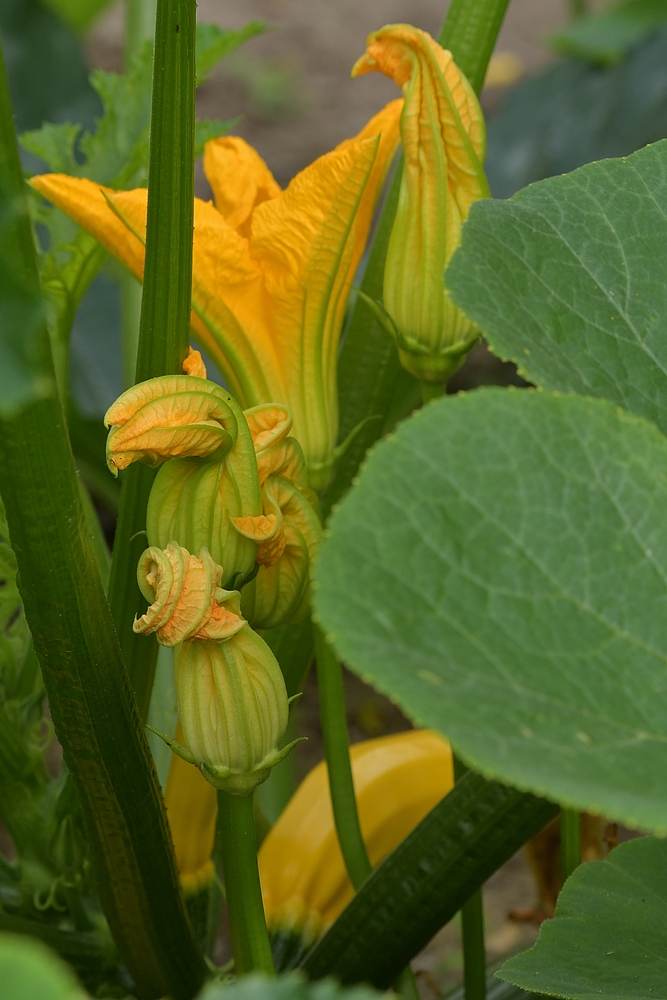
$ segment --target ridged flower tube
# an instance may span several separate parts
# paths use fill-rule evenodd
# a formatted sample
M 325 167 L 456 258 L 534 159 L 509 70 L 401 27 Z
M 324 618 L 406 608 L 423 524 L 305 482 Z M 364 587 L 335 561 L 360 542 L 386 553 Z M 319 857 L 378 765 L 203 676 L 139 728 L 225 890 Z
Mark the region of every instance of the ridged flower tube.
M 454 62 L 451 53 L 440 47 L 426 32 L 405 24 L 387 25 L 367 38 L 367 52 L 354 65 L 352 76 L 378 71 L 392 78 L 403 89 L 404 103 L 400 126 L 404 165 L 397 210 L 387 252 L 382 305 L 377 307 L 388 329 L 396 339 L 402 365 L 423 382 L 442 383 L 460 364 L 480 332 L 452 303 L 444 286 L 444 270 L 460 242 L 462 225 L 473 202 L 490 194 L 482 165 L 485 152 L 485 130 L 483 116 L 474 91 Z
M 338 414 L 336 372 L 339 341 L 348 295 L 366 243 L 376 200 L 398 144 L 398 123 L 403 101 L 396 100 L 374 116 L 355 138 L 345 141 L 304 169 L 283 191 L 255 150 L 237 136 L 211 140 L 205 147 L 204 169 L 214 194 L 215 204 L 196 199 L 193 261 L 192 326 L 199 341 L 218 366 L 232 392 L 244 408 L 275 402 L 289 407 L 294 421 L 294 433 L 304 452 L 313 488 L 319 490 L 328 479 L 338 434 Z M 116 192 L 84 179 L 54 173 L 32 178 L 34 187 L 91 233 L 139 279 L 143 277 L 147 190 Z

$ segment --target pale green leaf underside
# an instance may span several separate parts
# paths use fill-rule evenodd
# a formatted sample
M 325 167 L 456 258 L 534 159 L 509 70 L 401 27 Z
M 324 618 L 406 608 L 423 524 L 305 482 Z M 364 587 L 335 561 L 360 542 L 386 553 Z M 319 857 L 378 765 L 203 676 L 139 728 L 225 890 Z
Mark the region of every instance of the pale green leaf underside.
M 482 773 L 571 805 L 657 831 L 667 831 L 667 547 L 667 442 L 655 427 L 602 401 L 524 391 L 481 390 L 432 403 L 376 448 L 356 485 L 332 519 L 316 572 L 316 610 L 348 666 L 398 702 L 417 723 L 441 730 Z
M 651 837 L 631 841 L 614 850 L 607 861 L 582 865 L 567 882 L 559 899 L 555 919 L 543 923 L 537 944 L 530 950 L 512 959 L 502 967 L 500 977 L 526 989 L 573 1000 L 654 1000 L 666 996 L 667 970 L 667 843 Z
M 592 163 L 569 174 L 532 184 L 507 201 L 491 200 L 475 203 L 463 231 L 462 245 L 455 254 L 445 277 L 453 299 L 480 327 L 497 355 L 514 360 L 529 380 L 547 388 L 603 397 L 651 420 L 667 433 L 667 203 L 667 140 L 624 158 Z

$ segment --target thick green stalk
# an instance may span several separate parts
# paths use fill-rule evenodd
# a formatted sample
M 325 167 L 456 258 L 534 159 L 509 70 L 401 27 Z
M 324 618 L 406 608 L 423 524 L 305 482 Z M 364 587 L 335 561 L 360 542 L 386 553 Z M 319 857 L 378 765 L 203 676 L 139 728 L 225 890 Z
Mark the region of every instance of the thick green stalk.
M 139 382 L 157 376 L 180 373 L 189 346 L 194 196 L 195 0 L 158 0 L 156 24 L 148 182 L 148 200 L 145 266 L 135 381 Z M 120 507 L 109 585 L 109 600 L 132 686 L 136 692 L 142 717 L 146 718 L 156 664 L 157 644 L 153 637 L 136 636 L 132 628 L 134 616 L 146 609 L 136 581 L 136 564 L 146 544 L 145 531 L 146 507 L 155 471 L 135 464 L 124 473 Z
M 0 58 L 0 309 L 0 368 L 11 362 L 22 395 L 15 395 L 12 408 L 0 400 L 0 487 L 19 573 L 19 587 L 40 665 L 54 725 L 73 779 L 86 828 L 100 896 L 111 931 L 141 1000 L 169 995 L 176 1000 L 190 1000 L 202 983 L 204 969 L 186 917 L 158 781 L 127 678 L 96 562 L 55 379 L 41 297 L 33 239 L 14 132 L 6 75 Z
M 456 913 L 485 880 L 557 813 L 556 805 L 468 772 L 451 791 L 371 874 L 340 916 L 307 956 L 303 968 L 312 980 L 332 975 L 345 985 L 365 981 L 383 990 L 392 984 L 404 967 Z
M 253 795 L 237 796 L 218 791 L 218 819 L 227 908 L 236 975 L 244 975 L 255 971 L 273 975 L 274 968 L 263 907 L 258 870 Z
M 342 671 L 341 664 L 318 627 L 314 626 L 321 727 L 328 773 L 333 815 L 342 855 L 351 881 L 356 890 L 371 873 L 372 868 L 363 839 L 357 810 L 349 751 Z
M 505 14 L 509 0 L 452 0 L 438 40 L 443 47 L 451 51 L 458 66 L 466 76 L 476 93 L 480 93 L 483 85 L 486 72 Z
M 563 884 L 581 863 L 581 817 L 579 811 L 563 808 L 562 807 L 560 817 L 561 851 L 561 867 Z

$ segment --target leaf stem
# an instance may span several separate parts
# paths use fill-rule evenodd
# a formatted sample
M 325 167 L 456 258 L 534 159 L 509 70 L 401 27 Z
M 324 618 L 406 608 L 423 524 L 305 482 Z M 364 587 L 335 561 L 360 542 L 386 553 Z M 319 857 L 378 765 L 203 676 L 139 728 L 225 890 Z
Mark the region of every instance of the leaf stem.
M 561 852 L 561 867 L 563 884 L 581 863 L 581 817 L 579 811 L 562 808 L 560 815 Z
M 194 198 L 194 125 L 196 0 L 157 0 L 148 182 L 148 201 L 144 281 L 135 380 L 139 382 L 157 376 L 180 373 L 189 346 Z M 138 698 L 141 716 L 146 718 L 157 658 L 157 644 L 153 637 L 137 636 L 131 627 L 136 614 L 145 608 L 136 580 L 136 563 L 147 542 L 144 532 L 148 498 L 155 473 L 150 468 L 134 464 L 123 475 L 120 508 L 109 585 L 109 601 L 132 685 Z
M 314 626 L 321 725 L 328 773 L 333 815 L 339 842 L 346 868 L 355 890 L 365 881 L 372 869 L 361 831 L 354 789 L 350 758 L 341 664 L 319 628 Z
M 362 835 L 354 787 L 349 750 L 349 741 L 346 720 L 342 666 L 318 626 L 313 625 L 316 655 L 321 724 L 327 766 L 332 807 L 338 840 L 348 874 L 356 891 L 373 870 Z M 412 971 L 408 963 L 394 983 L 394 990 L 405 1000 L 417 1000 L 418 992 Z
M 244 975 L 257 970 L 273 976 L 274 968 L 262 900 L 258 868 L 253 800 L 254 795 L 238 796 L 218 791 L 218 818 L 227 907 L 236 975 Z

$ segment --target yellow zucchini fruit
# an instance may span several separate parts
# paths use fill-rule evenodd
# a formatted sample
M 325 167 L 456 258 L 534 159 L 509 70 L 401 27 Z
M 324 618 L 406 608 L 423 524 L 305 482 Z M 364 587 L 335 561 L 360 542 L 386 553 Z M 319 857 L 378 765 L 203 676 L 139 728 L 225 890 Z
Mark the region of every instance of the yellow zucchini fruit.
M 318 938 L 338 916 L 355 893 L 347 875 L 337 839 L 330 800 L 326 762 L 321 762 L 308 774 L 263 842 L 259 852 L 259 869 L 268 928 L 273 935 L 291 936 L 301 950 Z M 362 832 L 372 865 L 379 864 L 454 786 L 452 753 L 448 741 L 429 730 L 414 730 L 357 743 L 350 748 L 353 775 Z

